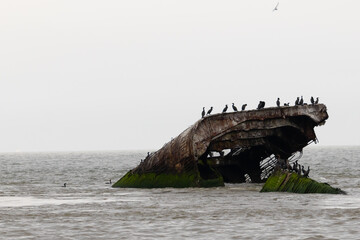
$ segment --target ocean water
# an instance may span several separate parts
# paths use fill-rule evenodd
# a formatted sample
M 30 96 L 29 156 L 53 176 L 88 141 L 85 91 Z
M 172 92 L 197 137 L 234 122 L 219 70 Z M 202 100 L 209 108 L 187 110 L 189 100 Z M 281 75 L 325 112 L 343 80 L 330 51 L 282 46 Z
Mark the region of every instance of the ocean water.
M 112 188 L 106 183 L 110 179 L 114 182 L 139 163 L 140 159 L 146 157 L 146 152 L 77 152 L 31 153 L 0 153 L 0 239 L 224 239 L 360 239 L 360 147 L 323 147 L 315 145 L 305 149 L 299 164 L 311 167 L 310 178 L 344 189 L 348 195 L 273 193 L 260 193 L 261 184 L 228 184 L 223 188 L 149 189 L 124 189 Z M 66 181 L 67 187 L 61 187 Z

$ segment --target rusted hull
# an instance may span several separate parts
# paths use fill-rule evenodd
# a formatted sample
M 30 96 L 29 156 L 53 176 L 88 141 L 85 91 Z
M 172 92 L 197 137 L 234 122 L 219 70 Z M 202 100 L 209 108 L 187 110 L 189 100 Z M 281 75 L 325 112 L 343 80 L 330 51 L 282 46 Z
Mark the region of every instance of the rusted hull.
M 288 158 L 297 151 L 301 151 L 309 142 L 317 140 L 313 127 L 324 124 L 328 116 L 326 106 L 322 104 L 300 106 L 268 108 L 257 110 L 244 111 L 210 115 L 201 119 L 184 131 L 177 137 L 173 139 L 157 151 L 151 154 L 135 168 L 131 172 L 135 174 L 155 173 L 160 174 L 164 173 L 179 174 L 192 171 L 199 172 L 199 165 L 216 169 L 223 175 L 225 181 L 232 178 L 231 175 L 243 175 L 247 173 L 252 176 L 251 180 L 255 182 L 260 181 L 260 162 L 272 155 L 278 155 L 284 158 Z M 226 176 L 227 169 L 234 166 L 240 169 Z M 229 153 L 217 155 L 226 149 Z M 234 182 L 244 181 L 242 176 Z M 233 162 L 226 165 L 225 162 Z

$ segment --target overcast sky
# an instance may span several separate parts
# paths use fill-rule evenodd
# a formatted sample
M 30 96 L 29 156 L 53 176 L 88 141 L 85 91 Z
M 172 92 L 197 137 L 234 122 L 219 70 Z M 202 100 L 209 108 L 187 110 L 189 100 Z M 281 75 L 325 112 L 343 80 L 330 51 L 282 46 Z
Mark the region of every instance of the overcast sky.
M 239 107 L 246 102 L 249 108 L 255 108 L 260 99 L 266 101 L 266 106 L 275 106 L 276 97 L 293 105 L 297 96 L 303 95 L 307 103 L 312 95 L 328 106 L 329 119 L 325 125 L 315 129 L 321 145 L 360 145 L 360 111 L 358 105 L 360 70 L 360 0 L 354 0 L 288 0 L 280 1 L 278 11 L 272 11 L 278 1 L 260 0 L 231 0 L 227 1 L 199 0 L 133 0 L 129 1 L 55 0 L 2 0 L 0 6 L 0 152 L 27 151 L 107 150 L 157 149 L 200 118 L 202 107 L 214 106 L 214 112 L 220 112 L 225 105 L 233 102 Z

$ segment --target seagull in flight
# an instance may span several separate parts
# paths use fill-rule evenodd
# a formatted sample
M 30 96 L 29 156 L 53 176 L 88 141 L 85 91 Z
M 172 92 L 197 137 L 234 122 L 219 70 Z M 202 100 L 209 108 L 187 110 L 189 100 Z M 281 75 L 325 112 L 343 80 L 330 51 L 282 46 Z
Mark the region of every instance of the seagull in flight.
M 279 4 L 279 2 L 278 2 L 274 9 L 273 10 L 273 11 L 278 10 L 277 8 Z

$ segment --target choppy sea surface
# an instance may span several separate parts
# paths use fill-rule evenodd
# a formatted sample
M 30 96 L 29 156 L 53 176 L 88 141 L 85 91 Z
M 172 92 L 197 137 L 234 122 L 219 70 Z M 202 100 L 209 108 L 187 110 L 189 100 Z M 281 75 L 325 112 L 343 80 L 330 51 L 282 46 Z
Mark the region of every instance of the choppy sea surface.
M 114 182 L 139 163 L 140 159 L 146 157 L 146 152 L 70 152 L 36 153 L 0 153 L 0 239 L 360 239 L 360 147 L 320 147 L 316 145 L 305 149 L 299 164 L 311 167 L 310 178 L 344 189 L 348 195 L 275 193 L 260 193 L 261 184 L 228 184 L 223 188 L 147 189 L 126 189 L 112 188 L 107 183 L 110 179 Z M 68 187 L 61 187 L 66 182 Z

